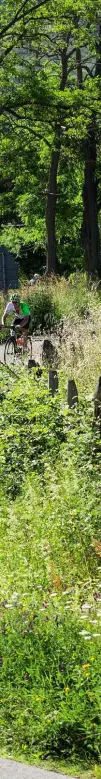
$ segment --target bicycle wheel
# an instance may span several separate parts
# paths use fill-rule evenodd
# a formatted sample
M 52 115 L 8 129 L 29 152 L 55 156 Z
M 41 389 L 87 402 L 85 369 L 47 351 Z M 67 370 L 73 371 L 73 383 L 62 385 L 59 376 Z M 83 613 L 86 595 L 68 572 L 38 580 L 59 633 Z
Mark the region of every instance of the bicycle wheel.
M 14 364 L 15 358 L 15 344 L 13 339 L 9 338 L 6 342 L 4 352 L 4 361 L 6 365 L 9 365 Z
M 32 356 L 32 340 L 30 336 L 28 336 L 27 339 L 26 346 L 25 346 L 23 355 L 25 360 L 27 359 L 28 361 Z

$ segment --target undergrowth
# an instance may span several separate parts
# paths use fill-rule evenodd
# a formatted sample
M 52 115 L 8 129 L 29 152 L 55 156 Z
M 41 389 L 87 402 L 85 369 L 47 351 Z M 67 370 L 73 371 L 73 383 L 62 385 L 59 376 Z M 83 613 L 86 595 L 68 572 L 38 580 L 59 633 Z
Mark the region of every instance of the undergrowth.
M 31 332 L 41 332 L 56 329 L 61 321 L 66 317 L 72 317 L 72 322 L 76 314 L 82 317 L 89 313 L 89 311 L 93 309 L 93 311 L 99 308 L 101 297 L 100 285 L 96 283 L 95 284 L 87 280 L 86 274 L 80 273 L 76 273 L 71 275 L 68 281 L 64 278 L 54 277 L 51 279 L 41 280 L 37 285 L 30 287 L 26 284 L 20 287 L 21 300 L 27 299 L 31 313 Z M 12 293 L 8 291 L 7 295 L 0 294 L 0 319 L 2 315 L 6 304 Z M 1 332 L 0 337 L 2 340 L 2 334 Z
M 92 402 L 80 401 L 78 410 L 68 411 L 62 375 L 60 375 L 59 393 L 52 399 L 47 390 L 47 375 L 43 374 L 39 383 L 34 372 L 29 376 L 25 370 L 16 378 L 8 376 L 5 368 L 1 372 L 0 423 L 1 427 L 0 444 L 1 459 L 0 540 L 1 575 L 0 608 L 1 630 L 0 638 L 1 702 L 1 746 L 9 755 L 20 754 L 30 761 L 45 759 L 50 757 L 63 760 L 84 759 L 100 761 L 101 749 L 101 684 L 100 679 L 101 657 L 101 576 L 100 509 L 101 503 L 100 464 L 101 460 L 99 430 L 94 430 Z

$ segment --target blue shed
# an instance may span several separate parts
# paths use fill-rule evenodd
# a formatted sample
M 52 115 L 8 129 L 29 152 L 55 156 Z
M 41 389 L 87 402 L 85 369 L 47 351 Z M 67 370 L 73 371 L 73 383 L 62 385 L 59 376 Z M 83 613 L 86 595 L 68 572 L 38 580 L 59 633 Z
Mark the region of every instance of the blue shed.
M 16 263 L 10 251 L 5 247 L 4 246 L 0 246 L 0 290 L 4 292 L 8 289 L 14 289 L 18 288 L 18 270 L 19 266 L 17 262 Z

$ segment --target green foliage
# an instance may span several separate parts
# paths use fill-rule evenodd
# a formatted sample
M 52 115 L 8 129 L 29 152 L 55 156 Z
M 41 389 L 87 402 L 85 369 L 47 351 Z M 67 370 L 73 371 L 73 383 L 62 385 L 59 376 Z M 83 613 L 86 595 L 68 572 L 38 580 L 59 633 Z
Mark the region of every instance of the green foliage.
M 67 758 L 79 755 L 82 758 L 99 757 L 101 738 L 101 729 L 100 716 L 98 716 L 99 690 L 100 673 L 98 669 L 97 659 L 99 654 L 99 667 L 101 660 L 100 644 L 96 650 L 94 659 L 91 653 L 93 647 L 87 650 L 84 646 L 83 638 L 78 635 L 78 624 L 74 617 L 63 612 L 63 616 L 59 613 L 59 623 L 56 619 L 57 602 L 55 598 L 55 608 L 51 605 L 45 610 L 43 606 L 31 610 L 29 623 L 26 597 L 25 602 L 25 612 L 19 607 L 16 598 L 16 605 L 11 606 L 11 616 L 5 616 L 5 628 L 3 623 L 1 648 L 3 655 L 3 661 L 1 671 L 1 715 L 3 719 L 3 726 L 1 730 L 1 746 L 5 739 L 5 745 L 11 755 L 13 750 L 17 752 L 18 748 L 23 757 L 34 759 L 35 757 L 60 756 Z M 88 671 L 84 670 L 87 661 Z M 43 592 L 40 601 L 42 605 Z
M 60 314 L 67 317 L 66 350 L 64 356 L 64 370 L 59 376 L 60 395 L 52 400 L 47 392 L 47 376 L 43 376 L 39 383 L 34 374 L 29 377 L 26 372 L 14 378 L 4 367 L 0 369 L 0 551 L 0 662 L 1 684 L 0 694 L 1 716 L 1 752 L 34 762 L 49 757 L 73 761 L 77 759 L 100 761 L 101 749 L 101 693 L 100 686 L 101 644 L 101 553 L 100 530 L 101 498 L 100 473 L 101 450 L 99 432 L 92 427 L 93 417 L 92 401 L 85 397 L 88 388 L 93 395 L 93 382 L 100 372 L 101 332 L 100 290 L 87 284 L 86 277 L 79 274 L 70 278 L 69 282 L 53 280 L 46 289 Z M 68 412 L 66 401 L 67 376 L 72 375 L 72 354 L 69 367 L 67 363 L 67 333 L 76 344 L 76 327 L 83 331 L 83 349 L 88 347 L 81 360 L 81 379 L 82 399 L 79 405 L 79 412 Z M 39 294 L 39 325 L 41 316 L 40 295 L 45 295 L 45 284 L 30 292 L 33 307 L 33 297 Z M 92 352 L 89 346 L 90 314 L 91 326 L 95 327 L 95 338 Z M 73 372 L 79 390 L 80 374 L 80 360 Z M 87 310 L 89 314 L 87 335 L 84 333 Z M 99 361 L 96 365 L 98 341 L 99 339 Z M 21 293 L 21 297 L 29 294 L 26 287 Z
M 40 245 L 46 248 L 46 226 L 45 221 L 49 175 L 53 149 L 56 149 L 57 137 L 57 129 L 59 125 L 61 139 L 57 183 L 57 207 L 56 230 L 59 263 L 63 261 L 63 269 L 67 267 L 67 272 L 83 265 L 83 254 L 81 244 L 81 228 L 83 209 L 83 183 L 85 156 L 85 143 L 93 115 L 96 119 L 98 197 L 100 200 L 100 165 L 99 161 L 100 137 L 100 49 L 98 50 L 98 28 L 100 20 L 99 4 L 84 2 L 76 3 L 74 12 L 74 3 L 66 0 L 63 14 L 61 0 L 54 0 L 31 4 L 28 0 L 22 13 L 17 2 L 15 19 L 13 4 L 9 1 L 2 6 L 0 48 L 1 76 L 1 109 L 0 186 L 0 206 L 1 242 L 7 244 L 19 257 L 23 246 L 27 247 L 30 242 L 35 249 Z M 65 46 L 67 51 L 67 78 L 64 93 L 61 88 L 61 53 Z M 76 52 L 81 49 L 82 90 L 80 86 L 76 60 Z M 68 246 L 68 259 L 66 252 Z
M 100 666 L 101 662 L 100 559 L 100 509 L 101 501 L 100 478 L 100 453 L 99 432 L 92 430 L 93 411 L 91 403 L 81 402 L 78 411 L 68 412 L 64 390 L 64 374 L 60 378 L 60 394 L 52 400 L 47 390 L 47 377 L 42 377 L 39 383 L 34 374 L 30 376 L 24 371 L 18 378 L 8 375 L 5 368 L 1 372 L 1 427 L 0 436 L 1 458 L 0 513 L 0 555 L 1 559 L 0 614 L 1 623 L 0 644 L 1 688 L 0 692 L 1 706 L 1 746 L 9 755 L 14 753 L 32 761 L 50 756 L 63 759 L 100 759 L 101 743 Z
M 53 401 L 47 390 L 47 385 L 44 378 L 40 389 L 39 381 L 35 381 L 34 377 L 31 379 L 25 375 L 16 384 L 11 392 L 9 389 L 5 400 L 1 399 L 2 406 L 1 407 L 1 483 L 4 478 L 6 491 L 11 493 L 15 497 L 21 487 L 21 483 L 24 478 L 29 466 L 31 471 L 34 469 L 44 474 L 44 457 L 46 456 L 55 459 L 57 455 L 59 444 L 64 440 L 63 421 L 59 402 L 59 398 Z
M 43 330 L 48 331 L 46 330 L 51 330 L 55 328 L 59 321 L 61 316 L 61 312 L 59 309 L 59 304 L 52 293 L 52 286 L 46 287 L 48 286 L 42 283 L 38 286 L 36 290 L 30 294 L 28 292 L 28 300 L 30 308 L 31 313 L 32 325 L 32 332 L 38 329 L 42 332 Z
M 30 308 L 32 321 L 31 328 L 33 334 L 46 331 L 56 330 L 61 322 L 61 320 L 65 321 L 65 317 L 72 317 L 72 322 L 76 315 L 82 316 L 86 315 L 86 311 L 92 312 L 92 308 L 99 310 L 99 316 L 100 314 L 100 303 L 101 297 L 100 286 L 96 283 L 89 282 L 85 273 L 78 272 L 74 273 L 72 272 L 68 279 L 54 277 L 50 280 L 46 281 L 40 280 L 37 286 L 31 287 L 27 284 L 27 280 L 23 285 L 21 280 L 20 293 L 21 300 L 27 300 Z M 6 295 L 0 294 L 0 322 L 5 307 L 10 295 L 10 293 Z M 0 341 L 5 340 L 7 336 L 7 330 L 6 330 L 0 332 Z M 10 316 L 7 322 L 8 327 L 12 320 L 12 315 Z M 67 261 L 69 265 L 69 258 L 67 254 Z

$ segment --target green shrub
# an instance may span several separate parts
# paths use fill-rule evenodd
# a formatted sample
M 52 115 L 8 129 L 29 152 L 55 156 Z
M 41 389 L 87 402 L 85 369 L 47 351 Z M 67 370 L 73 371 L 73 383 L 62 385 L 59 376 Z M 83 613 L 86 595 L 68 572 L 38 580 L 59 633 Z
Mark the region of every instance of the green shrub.
M 41 333 L 44 329 L 47 333 L 48 330 L 53 330 L 56 326 L 60 320 L 61 314 L 59 308 L 58 301 L 53 300 L 52 289 L 48 286 L 40 284 L 30 295 L 28 293 L 28 300 L 30 308 L 31 313 L 31 317 L 32 323 L 31 321 L 32 333 L 40 329 Z
M 25 475 L 30 467 L 31 472 L 34 469 L 40 472 L 44 473 L 44 460 L 46 456 L 49 456 L 53 462 L 56 458 L 58 451 L 59 445 L 65 438 L 65 433 L 63 427 L 63 415 L 61 411 L 59 398 L 57 395 L 53 400 L 47 389 L 47 378 L 43 377 L 40 384 L 33 373 L 30 378 L 26 373 L 17 381 L 11 383 L 12 389 L 9 391 L 9 379 L 8 382 L 8 393 L 6 383 L 6 398 L 1 394 L 2 409 L 1 420 L 1 453 L 0 457 L 1 465 L 1 481 L 5 480 L 5 489 L 15 497 L 20 488 Z

